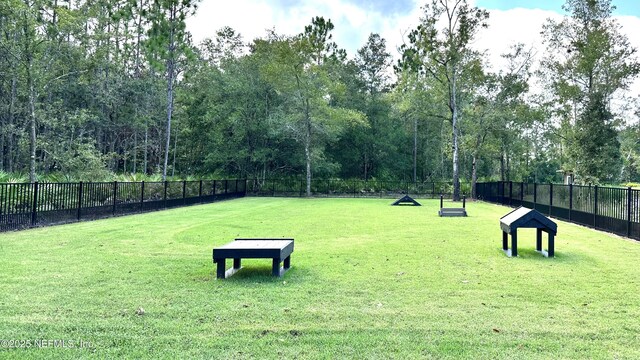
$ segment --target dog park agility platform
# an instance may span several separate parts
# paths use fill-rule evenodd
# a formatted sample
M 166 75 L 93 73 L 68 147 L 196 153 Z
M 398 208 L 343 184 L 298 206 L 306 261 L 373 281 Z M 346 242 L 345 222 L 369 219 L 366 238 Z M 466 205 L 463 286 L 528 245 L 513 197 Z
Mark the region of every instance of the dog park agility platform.
M 466 198 L 463 196 L 462 202 L 463 206 L 462 208 L 445 208 L 443 205 L 443 195 L 440 195 L 440 209 L 438 213 L 440 217 L 465 217 L 467 216 L 466 207 Z
M 554 257 L 555 250 L 554 247 L 554 238 L 557 233 L 557 224 L 536 210 L 527 208 L 521 206 L 503 216 L 500 220 L 500 226 L 503 233 L 503 251 L 510 257 L 518 257 L 517 242 L 517 232 L 518 228 L 536 228 L 536 251 L 547 257 Z M 543 231 L 548 233 L 548 248 L 546 252 L 542 248 L 542 233 Z M 511 249 L 508 248 L 508 235 L 511 234 Z
M 285 272 L 289 270 L 290 266 L 290 256 L 294 249 L 294 239 L 278 238 L 238 238 L 234 241 L 213 249 L 213 263 L 217 263 L 217 279 L 224 279 L 230 277 L 242 268 L 241 263 L 241 258 L 272 258 L 272 275 L 279 277 L 283 276 Z M 233 258 L 233 267 L 226 271 L 226 259 Z M 281 262 L 283 262 L 283 267 L 279 267 Z

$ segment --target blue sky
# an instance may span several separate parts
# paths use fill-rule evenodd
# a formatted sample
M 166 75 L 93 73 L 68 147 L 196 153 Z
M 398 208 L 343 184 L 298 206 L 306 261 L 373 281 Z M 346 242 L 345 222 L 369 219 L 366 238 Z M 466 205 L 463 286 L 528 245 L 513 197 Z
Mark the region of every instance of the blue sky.
M 476 0 L 476 6 L 489 9 L 504 10 L 508 10 L 516 8 L 520 8 L 550 10 L 563 13 L 562 6 L 565 2 L 561 0 Z M 620 15 L 625 15 L 640 16 L 640 0 L 613 0 L 612 3 L 616 8 L 613 14 Z

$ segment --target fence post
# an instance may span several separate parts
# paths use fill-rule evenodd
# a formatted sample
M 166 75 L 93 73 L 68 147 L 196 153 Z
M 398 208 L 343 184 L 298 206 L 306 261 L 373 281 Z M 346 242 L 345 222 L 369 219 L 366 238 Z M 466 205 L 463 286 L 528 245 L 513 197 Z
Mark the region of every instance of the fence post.
M 212 195 L 214 196 L 213 200 L 215 201 L 216 197 L 216 180 L 213 180 L 213 191 Z
M 353 195 L 355 199 L 356 196 L 356 181 L 354 180 L 352 181 L 353 187 Z
M 594 187 L 594 217 L 593 221 L 594 225 L 594 228 L 597 228 L 597 216 L 598 210 L 597 212 L 598 200 L 598 187 L 596 184 Z
M 631 218 L 632 210 L 631 212 L 632 194 L 632 188 L 628 186 L 627 193 L 627 237 L 631 237 Z
M 569 186 L 569 219 L 570 223 L 572 221 L 573 197 L 573 184 L 570 183 Z
M 166 209 L 167 205 L 166 203 L 167 199 L 167 189 L 168 183 L 165 179 L 164 183 L 163 200 L 164 206 Z
M 512 187 L 513 183 L 512 181 L 509 181 L 509 206 L 512 206 L 512 189 L 513 191 Z
M 553 185 L 551 182 L 549 185 L 549 216 L 551 216 L 552 210 L 551 210 L 553 203 Z
M 144 195 L 145 185 L 145 181 L 142 181 L 141 184 L 141 190 L 140 207 L 140 211 L 144 211 L 144 204 L 143 206 L 144 200 Z
M 186 205 L 186 180 L 183 180 L 183 189 L 182 193 L 183 197 L 183 205 Z
M 536 208 L 537 196 L 537 183 L 534 182 L 533 185 L 534 194 L 533 195 L 533 206 L 534 210 Z
M 238 191 L 238 179 L 236 179 L 235 182 L 235 189 L 234 193 L 236 193 L 237 195 Z
M 524 182 L 521 182 L 520 189 L 520 203 L 521 201 L 520 205 L 522 206 L 522 203 L 524 199 L 523 194 L 524 196 Z
M 81 217 L 81 211 L 83 192 L 83 183 L 84 182 L 80 181 L 78 191 L 78 201 L 77 216 L 77 220 L 79 221 Z
M 225 194 L 229 193 L 228 192 L 228 180 L 224 180 L 225 188 Z
M 112 215 L 115 215 L 116 211 L 116 207 L 117 191 L 117 181 L 114 181 L 113 184 L 114 189 L 113 192 L 112 211 Z
M 203 182 L 204 181 L 200 180 L 199 185 L 199 193 L 198 198 L 199 196 L 199 201 L 201 201 L 202 193 L 202 186 Z
M 31 226 L 35 226 L 37 221 L 37 204 L 38 188 L 38 184 L 40 184 L 36 181 L 33 185 L 33 190 L 34 188 L 33 195 L 32 209 L 31 220 Z

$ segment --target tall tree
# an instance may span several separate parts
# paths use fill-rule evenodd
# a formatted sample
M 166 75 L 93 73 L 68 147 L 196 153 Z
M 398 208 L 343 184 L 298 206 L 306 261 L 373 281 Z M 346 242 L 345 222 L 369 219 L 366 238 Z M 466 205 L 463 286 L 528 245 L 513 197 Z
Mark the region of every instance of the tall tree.
M 154 0 L 149 13 L 151 23 L 147 43 L 152 54 L 153 52 L 152 62 L 155 66 L 163 69 L 166 75 L 167 110 L 166 133 L 164 152 L 164 159 L 162 179 L 166 180 L 171 134 L 171 123 L 174 106 L 174 87 L 180 62 L 191 54 L 191 48 L 189 42 L 190 35 L 186 30 L 186 18 L 195 12 L 198 0 Z
M 389 73 L 391 55 L 387 52 L 386 45 L 386 40 L 381 37 L 377 34 L 370 34 L 367 41 L 363 47 L 358 50 L 355 61 L 357 65 L 360 79 L 364 86 L 365 90 L 364 98 L 365 100 L 365 109 L 361 109 L 365 112 L 369 121 L 369 126 L 363 129 L 365 134 L 362 152 L 362 166 L 364 180 L 368 179 L 375 166 L 379 164 L 381 160 L 379 155 L 383 152 L 381 148 L 386 148 L 385 144 L 378 144 L 376 140 L 382 135 L 385 117 L 387 117 L 389 108 L 386 102 L 383 98 L 383 93 L 387 91 L 389 87 Z
M 277 118 L 283 123 L 283 127 L 303 146 L 306 178 L 306 194 L 311 197 L 312 161 L 321 157 L 325 139 L 338 136 L 343 130 L 345 124 L 362 121 L 363 117 L 360 112 L 332 106 L 332 94 L 344 92 L 344 85 L 337 79 L 333 79 L 328 71 L 331 62 L 343 60 L 344 55 L 331 40 L 331 32 L 333 25 L 330 20 L 325 20 L 321 17 L 315 17 L 303 33 L 293 37 L 280 37 L 273 33 L 267 41 L 257 41 L 255 47 L 257 52 L 268 53 L 272 60 L 263 70 L 265 77 L 273 83 L 275 88 L 283 94 L 284 100 Z
M 476 56 L 470 48 L 471 43 L 480 28 L 487 27 L 488 11 L 470 6 L 466 0 L 433 0 L 422 8 L 424 13 L 417 28 L 409 33 L 409 46 L 403 45 L 403 61 L 411 66 L 404 66 L 426 74 L 434 79 L 446 89 L 446 101 L 449 112 L 452 129 L 452 158 L 453 200 L 457 202 L 460 198 L 459 163 L 459 98 L 460 90 L 458 86 L 465 64 Z M 444 19 L 444 28 L 439 29 L 440 19 Z
M 572 135 L 572 141 L 575 145 L 570 147 L 569 155 L 578 160 L 575 164 L 575 172 L 581 175 L 581 181 L 585 183 L 612 182 L 619 177 L 619 173 L 622 163 L 618 133 L 614 126 L 613 117 L 601 92 L 596 91 L 590 94 L 586 107 L 576 122 Z
M 619 173 L 612 165 L 620 163 L 614 157 L 594 167 L 582 167 L 591 160 L 582 156 L 591 156 L 586 144 L 577 140 L 583 138 L 582 131 L 578 123 L 588 123 L 591 131 L 600 134 L 608 134 L 610 129 L 609 118 L 615 116 L 610 105 L 612 98 L 620 95 L 640 72 L 640 65 L 636 57 L 637 49 L 631 46 L 626 36 L 621 33 L 619 24 L 611 17 L 615 8 L 609 0 L 567 0 L 562 8 L 571 15 L 559 21 L 548 20 L 543 29 L 543 37 L 547 47 L 547 54 L 542 63 L 543 74 L 551 97 L 549 103 L 556 104 L 555 111 L 561 121 L 561 126 L 558 131 L 569 156 L 567 167 L 575 169 L 579 168 L 587 173 L 576 173 L 577 180 L 583 178 L 591 181 L 598 177 L 596 174 Z M 614 136 L 609 136 L 610 146 L 620 146 Z M 583 117 L 595 116 L 592 123 Z M 614 153 L 606 152 L 600 156 Z M 607 168 L 596 168 L 601 165 Z
M 34 0 L 24 0 L 24 6 L 19 9 L 20 13 L 22 29 L 22 46 L 21 59 L 24 69 L 26 79 L 28 95 L 29 139 L 30 148 L 29 153 L 29 179 L 32 183 L 36 181 L 36 116 L 36 110 L 37 94 L 36 96 L 37 59 L 38 54 L 42 41 L 37 38 L 37 29 L 42 25 L 41 20 L 41 14 L 39 14 L 40 4 L 36 4 Z

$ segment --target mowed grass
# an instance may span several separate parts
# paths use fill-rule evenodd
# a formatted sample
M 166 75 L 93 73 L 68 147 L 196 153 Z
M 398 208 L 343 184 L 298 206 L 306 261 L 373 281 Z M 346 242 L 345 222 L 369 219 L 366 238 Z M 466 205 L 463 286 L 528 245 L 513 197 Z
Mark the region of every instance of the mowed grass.
M 0 340 L 73 340 L 74 348 L 0 349 L 0 358 L 258 358 L 421 358 L 640 359 L 640 243 L 558 221 L 557 258 L 545 259 L 535 251 L 535 230 L 525 229 L 519 232 L 519 258 L 507 258 L 501 250 L 501 234 L 498 219 L 510 209 L 486 203 L 468 203 L 469 218 L 438 218 L 438 200 L 421 200 L 423 207 L 391 207 L 389 199 L 314 199 L 248 198 L 91 222 L 0 234 Z M 244 269 L 228 280 L 216 280 L 211 249 L 236 237 L 295 237 L 292 269 L 282 278 L 270 278 L 270 260 L 244 260 Z M 92 344 L 90 348 L 78 349 L 79 340 Z

